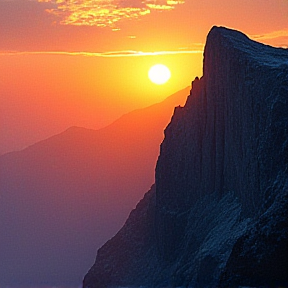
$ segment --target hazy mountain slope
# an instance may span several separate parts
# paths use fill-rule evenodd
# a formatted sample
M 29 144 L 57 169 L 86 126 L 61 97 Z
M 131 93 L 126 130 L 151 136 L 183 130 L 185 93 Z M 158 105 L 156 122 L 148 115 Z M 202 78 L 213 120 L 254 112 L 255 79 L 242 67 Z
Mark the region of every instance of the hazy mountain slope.
M 79 285 L 85 272 L 93 262 L 96 250 L 121 227 L 128 214 L 154 181 L 154 172 L 156 160 L 159 153 L 159 145 L 163 138 L 163 131 L 170 119 L 175 106 L 183 104 L 189 92 L 187 88 L 176 93 L 160 103 L 128 113 L 110 125 L 98 131 L 75 127 L 70 128 L 66 131 L 18 152 L 10 153 L 0 156 L 0 285 L 31 284 Z
M 196 78 L 192 84 L 192 89 L 184 107 L 176 108 L 171 121 L 165 131 L 165 138 L 161 145 L 161 151 L 157 163 L 155 176 L 156 184 L 155 192 L 150 191 L 131 214 L 124 226 L 113 239 L 98 250 L 95 263 L 84 278 L 83 288 L 130 287 L 227 287 L 277 287 L 288 286 L 288 262 L 287 257 L 288 223 L 288 156 L 288 50 L 264 45 L 251 40 L 243 33 L 222 27 L 213 27 L 207 37 L 204 53 L 204 70 L 202 79 Z

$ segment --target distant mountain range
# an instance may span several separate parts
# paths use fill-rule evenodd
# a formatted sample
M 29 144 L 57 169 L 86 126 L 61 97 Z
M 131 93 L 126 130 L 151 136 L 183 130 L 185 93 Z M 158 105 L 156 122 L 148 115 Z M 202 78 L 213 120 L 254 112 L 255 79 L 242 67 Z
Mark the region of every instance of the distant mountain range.
M 204 53 L 203 77 L 194 79 L 192 89 L 185 106 L 176 108 L 171 121 L 165 130 L 165 138 L 161 145 L 161 151 L 156 165 L 155 184 L 131 213 L 122 229 L 98 250 L 95 263 L 84 278 L 83 288 L 138 287 L 153 288 L 157 287 L 226 288 L 254 287 L 261 288 L 288 287 L 288 260 L 287 255 L 288 225 L 288 50 L 264 45 L 251 40 L 241 32 L 221 27 L 213 27 L 207 37 Z
M 96 250 L 119 229 L 132 209 L 154 181 L 154 171 L 160 144 L 164 137 L 163 130 L 170 120 L 175 106 L 183 105 L 189 93 L 189 88 L 185 88 L 169 97 L 162 102 L 143 109 L 136 110 L 123 116 L 112 124 L 97 131 L 76 127 L 72 127 L 60 134 L 35 144 L 21 151 L 4 154 L 0 158 L 0 286 L 7 285 L 79 285 L 85 273 L 93 263 Z

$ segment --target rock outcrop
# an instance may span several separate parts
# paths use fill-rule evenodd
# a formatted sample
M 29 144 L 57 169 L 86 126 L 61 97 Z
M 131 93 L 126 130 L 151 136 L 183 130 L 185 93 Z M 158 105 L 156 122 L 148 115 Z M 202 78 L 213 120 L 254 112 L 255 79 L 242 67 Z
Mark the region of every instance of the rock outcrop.
M 83 288 L 98 288 L 123 286 L 128 287 L 238 287 L 242 286 L 265 287 L 273 287 L 277 285 L 288 285 L 287 272 L 287 246 L 288 230 L 287 226 L 288 186 L 288 50 L 264 45 L 251 40 L 240 32 L 221 27 L 213 27 L 208 35 L 204 53 L 203 78 L 193 80 L 190 94 L 184 107 L 176 107 L 171 122 L 166 129 L 156 168 L 156 192 L 150 191 L 131 214 L 126 223 L 116 236 L 106 243 L 98 252 L 95 264 L 84 278 Z

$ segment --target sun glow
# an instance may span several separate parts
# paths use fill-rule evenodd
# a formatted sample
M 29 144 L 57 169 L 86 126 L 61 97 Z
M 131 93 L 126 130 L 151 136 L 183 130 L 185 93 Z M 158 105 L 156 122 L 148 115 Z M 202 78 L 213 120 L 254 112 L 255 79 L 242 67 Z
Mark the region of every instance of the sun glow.
M 149 71 L 148 74 L 149 79 L 154 83 L 160 85 L 165 83 L 170 79 L 171 75 L 171 73 L 167 66 L 166 66 L 162 64 L 157 64 L 153 66 L 152 66 Z

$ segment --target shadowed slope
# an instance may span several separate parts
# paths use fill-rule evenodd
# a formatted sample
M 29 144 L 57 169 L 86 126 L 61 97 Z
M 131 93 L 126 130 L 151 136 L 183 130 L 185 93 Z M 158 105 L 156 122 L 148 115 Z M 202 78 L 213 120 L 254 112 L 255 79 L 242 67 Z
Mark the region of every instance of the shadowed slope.
M 97 131 L 76 127 L 69 128 L 67 131 L 31 146 L 19 152 L 10 153 L 0 156 L 0 285 L 45 285 L 79 285 L 84 273 L 93 262 L 96 249 L 115 233 L 123 223 L 128 214 L 154 181 L 154 169 L 159 150 L 159 145 L 163 138 L 163 131 L 168 122 L 176 105 L 183 104 L 189 92 L 187 88 L 176 93 L 160 103 L 128 113 L 107 127 Z

